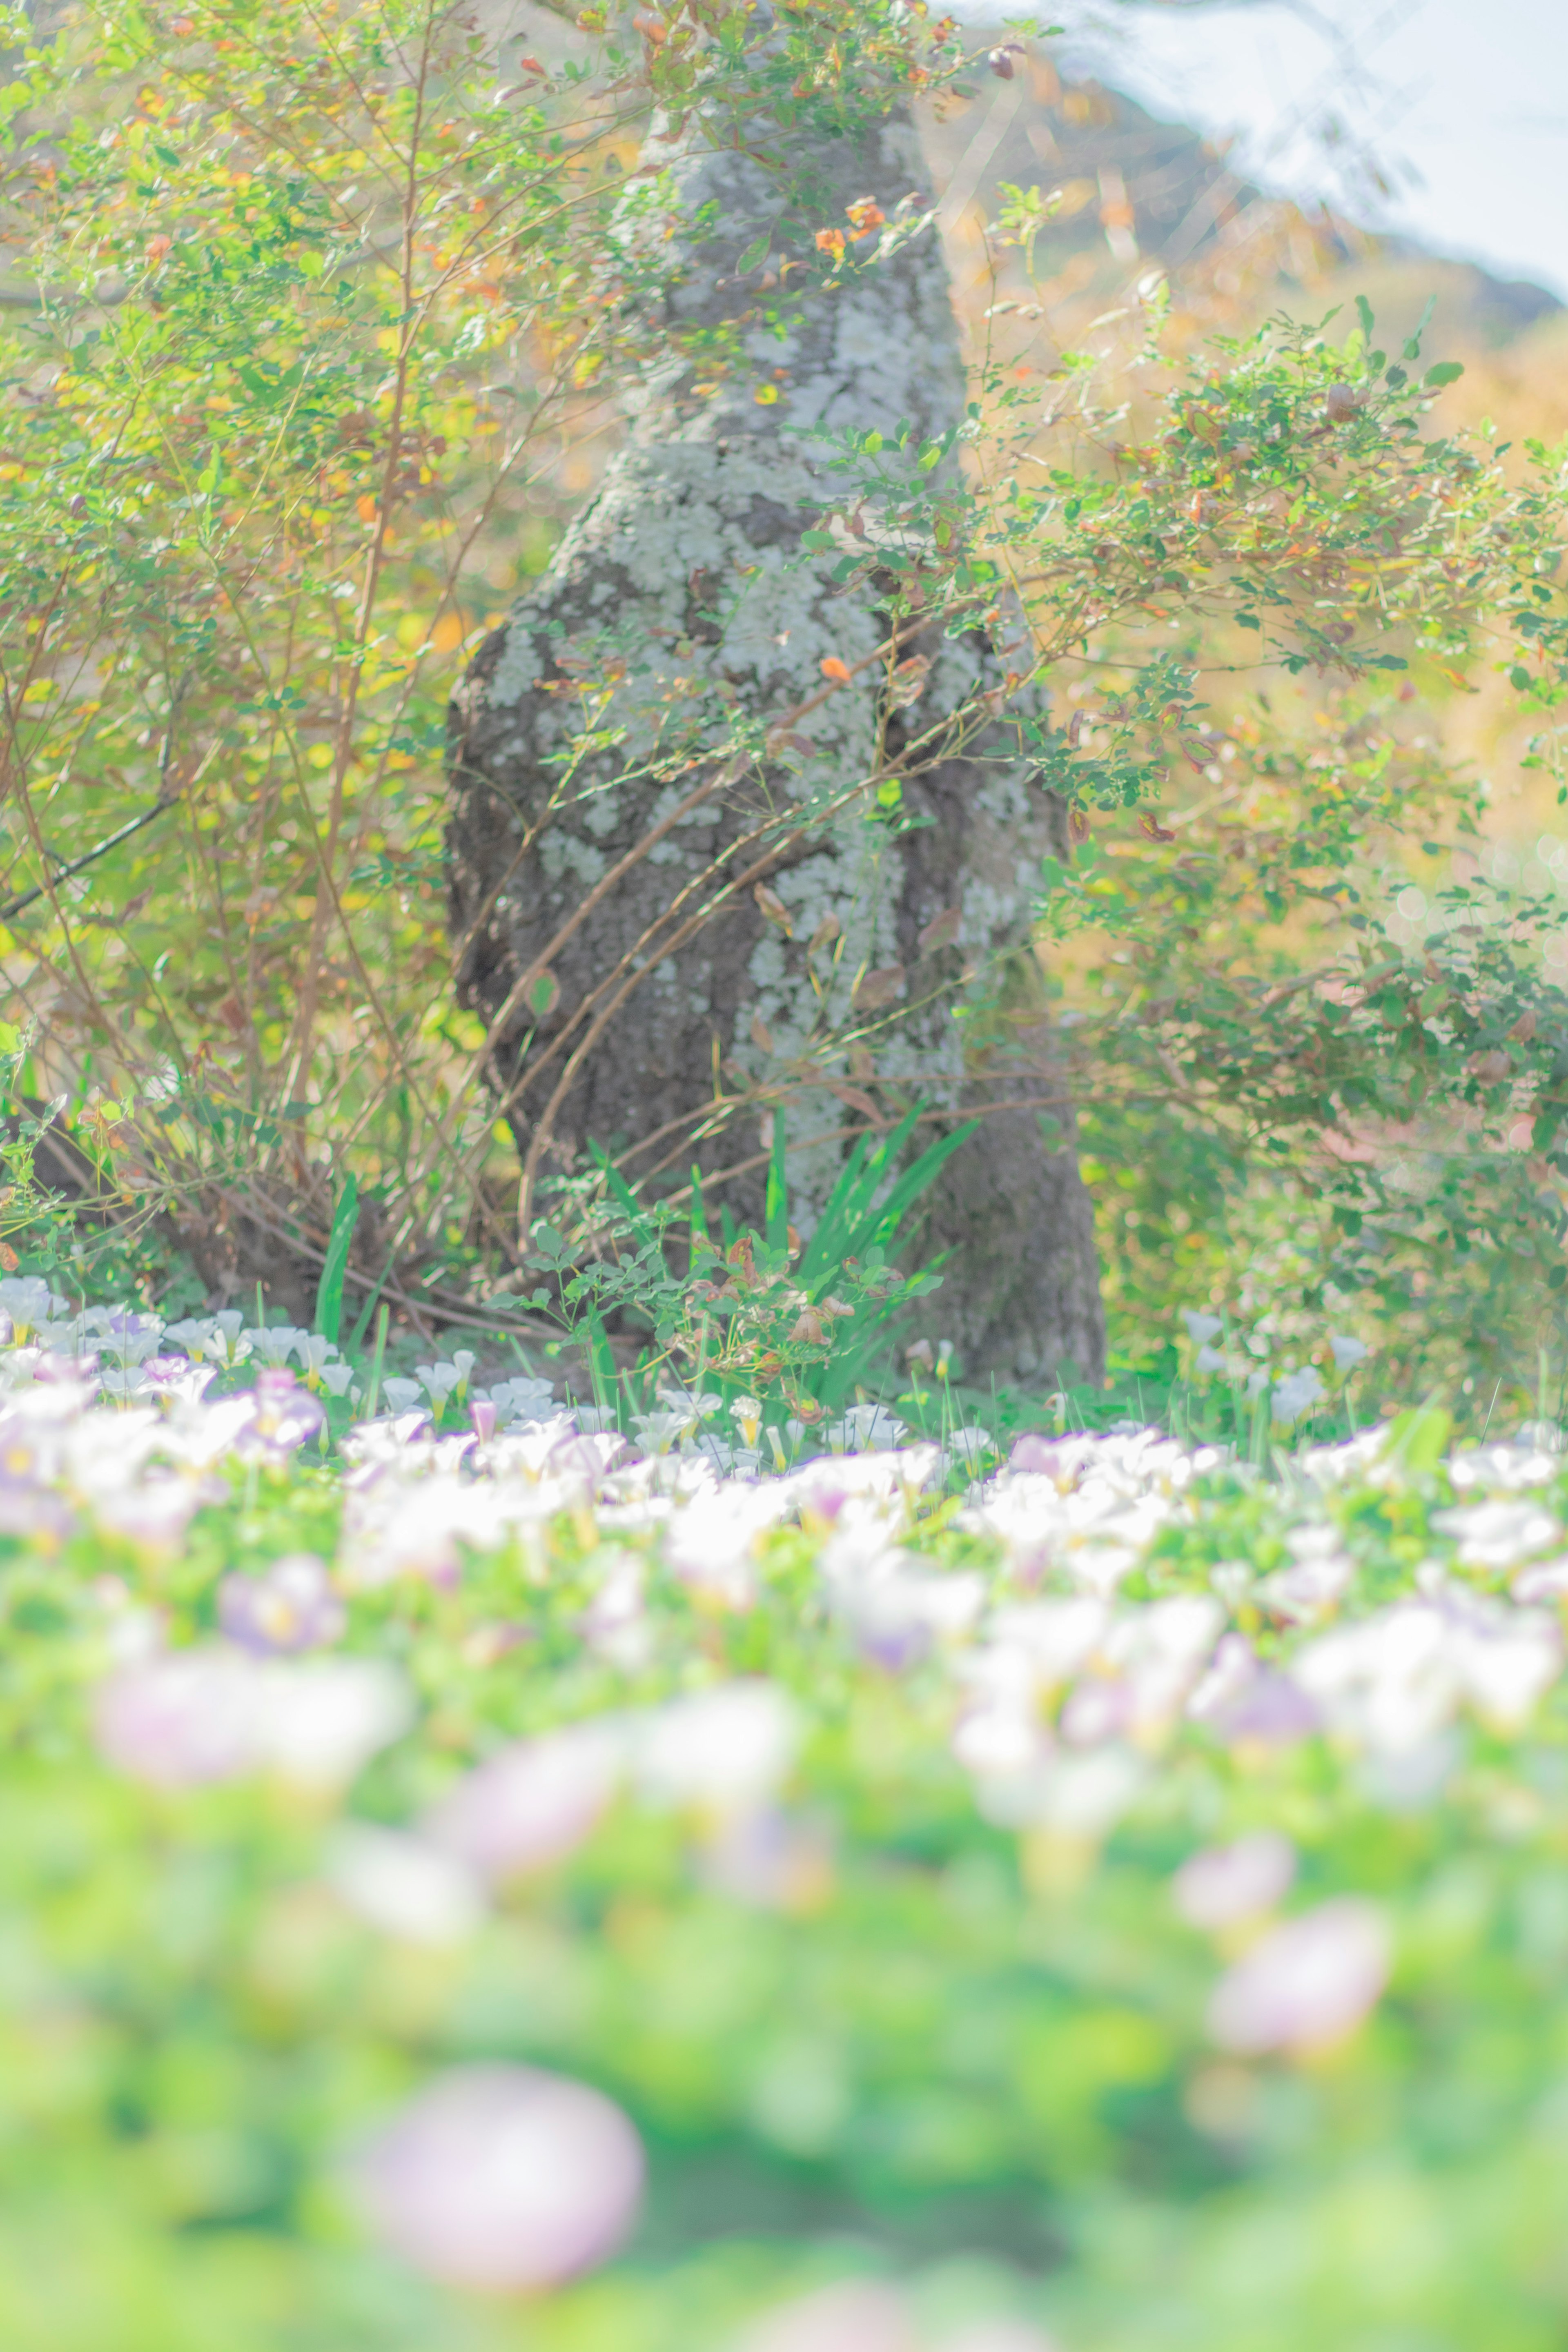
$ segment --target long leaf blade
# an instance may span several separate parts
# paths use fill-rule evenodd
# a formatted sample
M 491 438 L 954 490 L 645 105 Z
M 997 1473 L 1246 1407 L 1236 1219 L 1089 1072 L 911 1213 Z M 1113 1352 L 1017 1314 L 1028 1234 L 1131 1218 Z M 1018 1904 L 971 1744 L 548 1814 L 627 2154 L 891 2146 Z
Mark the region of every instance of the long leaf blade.
M 335 1208 L 315 1305 L 314 1328 L 316 1333 L 335 1344 L 339 1340 L 343 1287 L 349 1254 L 357 1223 L 358 1202 L 357 1178 L 351 1171 L 345 1179 Z

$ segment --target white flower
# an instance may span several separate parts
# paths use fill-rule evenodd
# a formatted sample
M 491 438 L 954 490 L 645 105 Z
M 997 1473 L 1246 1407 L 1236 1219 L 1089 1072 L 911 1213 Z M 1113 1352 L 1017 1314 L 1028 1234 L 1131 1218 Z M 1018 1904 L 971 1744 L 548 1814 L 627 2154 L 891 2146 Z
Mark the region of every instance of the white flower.
M 1289 1373 L 1275 1384 L 1271 1403 L 1272 1418 L 1287 1424 L 1298 1419 L 1321 1398 L 1323 1391 L 1322 1379 L 1314 1366 L 1308 1365 Z
M 1337 1370 L 1346 1371 L 1365 1359 L 1369 1349 L 1364 1342 L 1353 1337 L 1330 1333 L 1329 1341 Z
M 558 2075 L 510 2065 L 469 2065 L 452 2068 L 422 2089 L 359 2158 L 352 2174 L 359 2200 L 376 2236 L 411 2266 L 442 2281 L 485 2292 L 537 2294 L 605 2261 L 630 2231 L 640 2200 L 645 2168 L 640 2142 L 624 2113 L 598 2093 Z
M 1223 1318 L 1191 1308 L 1182 1310 L 1182 1317 L 1191 1340 L 1195 1343 L 1205 1344 L 1213 1339 L 1223 1328 Z
M 755 1553 L 758 1538 L 780 1519 L 786 1499 L 776 1485 L 752 1486 L 736 1484 L 695 1498 L 672 1515 L 664 1529 L 664 1558 L 681 1582 L 725 1608 L 746 1609 L 755 1606 L 759 1587 Z
M 205 1350 L 226 1369 L 232 1369 L 248 1359 L 252 1351 L 251 1337 L 243 1328 L 244 1318 L 241 1310 L 225 1308 L 210 1318 L 211 1337 Z
M 866 2280 L 834 2284 L 768 2312 L 741 2340 L 738 2352 L 920 2352 L 925 2338 L 916 2334 L 913 2315 L 903 2295 L 892 2286 Z M 944 2352 L 953 2352 L 950 2340 Z
M 444 1406 L 447 1398 L 459 1387 L 464 1376 L 456 1363 L 443 1360 L 434 1364 L 416 1365 L 417 1380 L 438 1410 Z M 468 1359 L 471 1367 L 473 1358 Z
M 163 1334 L 163 1342 L 173 1344 L 198 1363 L 208 1354 L 215 1354 L 220 1362 L 226 1359 L 226 1349 L 224 1336 L 212 1318 L 189 1318 L 169 1325 Z
M 742 1809 L 772 1796 L 792 1766 L 801 1731 L 795 1708 L 785 1694 L 769 1681 L 736 1681 L 670 1704 L 653 1717 L 638 1744 L 636 1761 L 639 1788 L 651 1800 L 674 1804 L 700 1804 L 727 1811 Z
M 335 1399 L 348 1393 L 354 1376 L 353 1364 L 341 1361 L 337 1363 L 325 1363 L 321 1366 L 320 1374 L 322 1384 Z
M 1226 1368 L 1226 1360 L 1222 1352 L 1206 1344 L 1199 1347 L 1195 1360 L 1194 1369 L 1201 1375 L 1207 1375 L 1224 1371 Z
M 1391 1939 L 1382 1916 L 1371 1904 L 1342 1896 L 1274 1928 L 1222 1979 L 1210 2000 L 1207 2021 L 1211 2037 L 1222 2047 L 1247 2056 L 1281 2049 L 1300 2053 L 1333 2042 L 1357 2026 L 1375 2004 L 1386 1981 L 1392 1959 Z
M 363 1657 L 268 1663 L 258 1669 L 262 1689 L 257 1740 L 262 1756 L 288 1779 L 304 1786 L 333 1788 L 350 1781 L 373 1755 L 402 1736 L 415 1717 L 411 1691 L 396 1670 L 380 1661 Z
M 16 1344 L 22 1344 L 32 1328 L 48 1319 L 52 1303 L 52 1295 L 47 1281 L 37 1276 L 15 1276 L 0 1280 L 0 1309 L 11 1318 Z
M 313 1387 L 323 1378 L 330 1360 L 339 1354 L 336 1344 L 318 1334 L 296 1334 L 296 1345 L 298 1356 L 308 1384 Z
M 656 1454 L 664 1454 L 679 1439 L 689 1423 L 686 1415 L 668 1411 L 633 1416 L 634 1426 L 641 1443 Z
M 498 1428 L 505 1429 L 515 1423 L 533 1423 L 547 1420 L 554 1414 L 553 1388 L 548 1381 L 532 1377 L 514 1379 L 492 1385 L 489 1399 L 496 1408 Z
M 1454 1455 L 1449 1466 L 1453 1486 L 1462 1491 L 1472 1486 L 1496 1486 L 1512 1490 L 1548 1483 L 1558 1475 L 1562 1464 L 1550 1453 L 1534 1446 L 1502 1443 Z
M 826 1426 L 822 1433 L 833 1453 L 865 1453 L 897 1449 L 908 1433 L 905 1425 L 880 1404 L 858 1403 L 847 1410 L 841 1421 Z
M 983 1658 L 1001 1652 L 1025 1662 L 1036 1686 L 1043 1695 L 1071 1677 L 1100 1645 L 1110 1626 L 1110 1610 L 1102 1599 L 1087 1596 L 1029 1602 L 1001 1609 L 990 1624 L 995 1651 L 976 1654 Z
M 1305 1623 L 1327 1614 L 1349 1589 L 1354 1571 L 1353 1560 L 1342 1549 L 1338 1530 L 1331 1524 L 1318 1522 L 1289 1529 L 1284 1541 L 1293 1556 L 1293 1566 L 1264 1579 L 1258 1586 L 1257 1597 L 1273 1615 L 1292 1623 Z
M 1273 1907 L 1289 1890 L 1296 1873 L 1296 1853 L 1289 1840 L 1277 1832 L 1260 1831 L 1240 1838 L 1228 1846 L 1205 1850 L 1190 1857 L 1174 1874 L 1172 1893 L 1178 1911 L 1190 1925 L 1208 1932 L 1227 1928 Z
M 1042 1828 L 1070 1843 L 1092 1845 L 1104 1838 L 1143 1786 L 1148 1768 L 1133 1751 L 1121 1745 L 1109 1744 L 1077 1754 L 1058 1757 L 1036 1770 L 1012 1778 L 999 1777 L 982 1781 L 975 1792 L 984 1817 L 1001 1828 Z
M 1439 1511 L 1432 1515 L 1431 1526 L 1457 1539 L 1459 1560 L 1468 1565 L 1496 1569 L 1508 1569 L 1557 1541 L 1563 1532 L 1560 1521 L 1544 1507 L 1531 1503 L 1495 1501 Z
M 409 1412 L 420 1402 L 423 1386 L 420 1381 L 391 1376 L 382 1381 L 381 1388 L 383 1399 L 395 1414 L 402 1414 Z
M 623 1771 L 626 1737 L 619 1725 L 602 1719 L 565 1727 L 500 1749 L 471 1771 L 433 1809 L 425 1824 L 425 1835 L 483 1879 L 494 1882 L 555 1864 L 578 1848 L 592 1832 L 617 1791 Z
M 367 1659 L 258 1663 L 239 1651 L 201 1647 L 161 1655 L 121 1670 L 100 1688 L 96 1718 L 99 1744 L 113 1765 L 139 1778 L 172 1787 L 229 1779 L 268 1764 L 289 1780 L 310 1788 L 334 1788 L 350 1781 L 370 1757 L 406 1730 L 414 1713 L 409 1689 L 393 1668 Z
M 341 1829 L 328 1852 L 328 1879 L 351 1910 L 371 1926 L 406 1942 L 440 1946 L 458 1943 L 481 1925 L 486 1907 L 483 1891 L 475 1875 L 456 1857 L 410 1834 L 355 1822 Z
M 268 1366 L 276 1368 L 284 1366 L 300 1343 L 310 1336 L 291 1327 L 280 1326 L 266 1328 L 247 1328 L 242 1335 L 250 1344 L 251 1350 Z

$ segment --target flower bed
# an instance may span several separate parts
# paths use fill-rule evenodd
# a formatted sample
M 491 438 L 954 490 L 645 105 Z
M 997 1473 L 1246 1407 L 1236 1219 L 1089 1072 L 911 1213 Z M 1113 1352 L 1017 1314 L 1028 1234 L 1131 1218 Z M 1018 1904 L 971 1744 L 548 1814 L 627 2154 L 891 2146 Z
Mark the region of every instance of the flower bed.
M 1251 1470 L 1152 1433 L 1020 1439 L 1004 1467 L 977 1442 L 845 1453 L 727 1478 L 698 1441 L 653 1455 L 529 1392 L 509 1426 L 434 1431 L 419 1410 L 346 1431 L 326 1458 L 324 1407 L 285 1365 L 235 1370 L 68 1356 L 48 1334 L 0 1354 L 4 1758 L 5 2197 L 0 2202 L 0 2342 L 32 2352 L 1159 2352 L 1560 2346 L 1568 2296 L 1568 1757 L 1562 1686 L 1568 1471 L 1556 1454 L 1507 1443 L 1450 1456 L 1435 1412 Z

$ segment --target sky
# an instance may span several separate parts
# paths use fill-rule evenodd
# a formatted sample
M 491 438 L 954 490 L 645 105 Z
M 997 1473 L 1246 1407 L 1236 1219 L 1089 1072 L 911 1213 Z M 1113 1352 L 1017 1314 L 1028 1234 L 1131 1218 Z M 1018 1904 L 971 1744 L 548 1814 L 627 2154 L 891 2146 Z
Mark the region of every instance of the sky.
M 1068 0 L 1040 20 L 1067 26 L 1065 51 L 1163 117 L 1238 136 L 1234 160 L 1260 184 L 1302 197 L 1323 195 L 1368 226 L 1405 232 L 1436 252 L 1478 260 L 1501 277 L 1531 278 L 1568 300 L 1568 0 L 1285 0 L 1225 6 L 1115 5 L 1112 0 Z M 1349 159 L 1370 152 L 1393 192 L 1380 195 Z M 1020 0 L 980 0 L 975 12 L 998 16 L 1021 14 Z M 1324 137 L 1333 121 L 1348 134 L 1335 148 Z

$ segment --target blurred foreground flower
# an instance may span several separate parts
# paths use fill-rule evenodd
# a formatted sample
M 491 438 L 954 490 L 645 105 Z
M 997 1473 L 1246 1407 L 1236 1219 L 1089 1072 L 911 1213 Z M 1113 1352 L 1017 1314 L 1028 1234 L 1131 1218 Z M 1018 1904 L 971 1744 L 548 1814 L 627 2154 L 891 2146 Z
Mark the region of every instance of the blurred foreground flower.
M 757 1679 L 733 1682 L 676 1701 L 653 1716 L 637 1748 L 637 1774 L 643 1793 L 657 1803 L 692 1804 L 727 1812 L 768 1801 L 790 1771 L 802 1732 L 797 1712 L 785 1692 L 771 1683 Z
M 624 1739 L 613 1725 L 599 1723 L 571 1727 L 505 1748 L 474 1769 L 430 1812 L 426 1830 L 434 1842 L 486 1879 L 498 1881 L 564 1860 L 589 1835 L 615 1795 L 622 1773 Z
M 890 2286 L 870 2282 L 848 2282 L 808 2295 L 764 2315 L 742 2339 L 741 2352 L 922 2352 L 905 2298 Z
M 1296 1856 L 1289 1841 L 1278 1832 L 1264 1831 L 1242 1837 L 1228 1846 L 1208 1849 L 1193 1855 L 1175 1874 L 1172 1891 L 1177 1909 L 1189 1925 L 1208 1931 L 1230 1927 L 1273 1907 L 1289 1889 L 1295 1876 Z
M 347 1659 L 309 1664 L 257 1661 L 239 1651 L 201 1647 L 151 1656 L 120 1670 L 100 1685 L 94 1712 L 98 1744 L 109 1763 L 135 1779 L 164 1787 L 200 1785 L 270 1766 L 300 1786 L 328 1789 L 346 1784 L 372 1756 L 406 1730 L 414 1711 L 407 1687 L 395 1670 L 376 1660 Z
M 438 1947 L 459 1941 L 480 1925 L 487 1910 L 482 1887 L 458 1860 L 426 1842 L 404 1832 L 355 1822 L 340 1831 L 329 1856 L 328 1877 L 343 1902 L 368 1925 L 405 1942 Z
M 262 1574 L 230 1573 L 218 1588 L 218 1621 L 224 1634 L 245 1648 L 261 1654 L 308 1650 L 337 1641 L 345 1628 L 346 1612 L 331 1583 L 325 1563 L 315 1555 L 300 1553 L 279 1558 Z
M 918 2327 L 908 2298 L 892 2284 L 852 2280 L 805 2295 L 766 2315 L 742 2337 L 739 2352 L 925 2352 L 934 2340 Z M 1032 2324 L 1009 2316 L 977 2319 L 935 2338 L 934 2352 L 1056 2352 L 1050 2338 Z
M 378 2239 L 414 2267 L 449 2284 L 499 2292 L 536 2290 L 554 2285 L 605 2260 L 630 2230 L 640 2201 L 644 2174 L 642 2147 L 627 2117 L 601 2094 L 560 2076 L 514 2065 L 473 2065 L 453 2069 L 420 2093 L 353 2164 L 351 2178 L 359 2203 Z
M 1359 2025 L 1376 2003 L 1387 1980 L 1392 1957 L 1389 1932 L 1378 1909 L 1353 1896 L 1334 1899 L 1273 1929 L 1223 1977 L 1212 1996 L 1207 2013 L 1208 2032 L 1220 2047 L 1246 2055 L 1280 2050 L 1301 2055 L 1336 2042 Z

